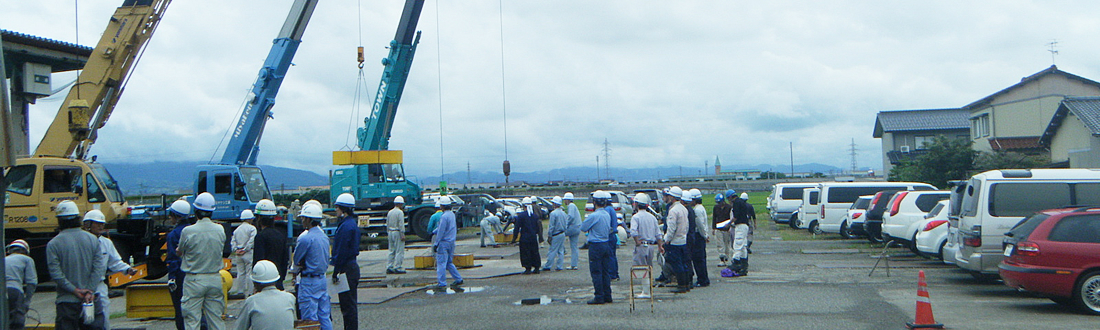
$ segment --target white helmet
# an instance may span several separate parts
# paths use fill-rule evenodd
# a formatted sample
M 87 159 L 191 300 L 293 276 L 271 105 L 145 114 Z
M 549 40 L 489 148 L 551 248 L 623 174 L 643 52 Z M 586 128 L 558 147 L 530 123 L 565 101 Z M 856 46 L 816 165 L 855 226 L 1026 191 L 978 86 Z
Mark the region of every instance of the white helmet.
M 574 197 L 573 193 L 569 192 L 568 192 L 564 194 L 563 199 L 564 200 L 574 200 Z
M 682 189 L 676 186 L 674 186 L 667 189 L 666 194 L 672 196 L 676 198 L 681 198 L 682 196 Z
M 310 204 L 316 205 L 320 207 L 322 206 L 320 202 L 314 199 L 311 199 L 302 204 L 303 208 L 306 205 L 312 205 Z
M 529 197 L 524 197 L 521 202 L 523 204 L 532 204 L 532 199 Z
M 449 196 L 440 196 L 438 203 L 441 206 L 447 206 L 451 205 L 453 201 L 452 200 Z
M 403 196 L 396 196 L 394 199 L 394 203 L 397 204 L 404 204 L 405 202 Z
M 593 198 L 600 199 L 611 199 L 611 197 L 610 193 L 605 191 L 600 190 L 596 190 L 598 191 L 593 192 Z
M 681 191 L 680 201 L 681 200 L 687 202 L 693 201 L 694 200 L 692 194 L 689 192 L 685 192 Z
M 91 221 L 101 223 L 105 223 L 105 215 L 99 210 L 89 210 L 85 215 L 83 219 L 85 221 Z
M 241 212 L 240 219 L 243 220 L 251 220 L 255 218 L 254 213 L 250 210 L 246 209 Z
M 315 219 L 319 219 L 323 218 L 322 212 L 320 207 L 315 205 L 307 205 L 303 208 L 298 216 L 311 218 Z
M 747 192 L 743 192 L 740 196 L 740 198 L 747 201 L 749 198 Z
M 251 275 L 251 280 L 260 283 L 271 283 L 277 281 L 280 275 L 277 268 L 274 263 L 268 260 L 259 260 L 253 268 Z
M 169 209 L 174 214 L 181 216 L 188 216 L 191 212 L 191 205 L 183 200 L 177 200 L 172 203 Z
M 203 211 L 213 212 L 215 208 L 215 199 L 213 195 L 208 192 L 203 192 L 196 197 L 193 204 L 195 209 Z
M 702 194 L 700 190 L 696 188 L 693 188 L 689 190 L 689 191 L 691 198 L 696 199 L 700 199 L 702 198 Z
M 262 199 L 257 202 L 255 214 L 258 215 L 269 216 L 273 216 L 277 214 L 277 209 L 273 201 L 266 199 Z
M 434 206 L 435 208 L 439 208 L 441 207 L 440 200 L 441 199 L 440 196 L 434 196 L 436 197 L 432 197 Z
M 556 205 L 562 205 L 563 198 L 562 200 L 562 198 L 558 196 L 554 196 L 551 200 L 552 203 Z
M 70 200 L 66 200 L 57 204 L 55 208 L 58 217 L 74 216 L 78 216 L 80 215 L 78 207 L 76 203 Z
M 650 199 L 647 193 L 639 192 L 634 196 L 633 201 L 640 204 L 648 204 L 650 203 Z
M 352 194 L 348 193 L 343 193 L 338 196 L 336 200 L 335 205 L 339 206 L 350 207 L 355 207 L 355 198 Z

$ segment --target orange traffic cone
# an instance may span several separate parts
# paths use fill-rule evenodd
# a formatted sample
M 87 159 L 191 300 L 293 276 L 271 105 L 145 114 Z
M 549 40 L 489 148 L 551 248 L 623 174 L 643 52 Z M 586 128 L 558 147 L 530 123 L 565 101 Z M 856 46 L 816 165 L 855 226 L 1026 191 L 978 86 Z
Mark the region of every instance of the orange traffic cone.
M 922 269 L 919 274 L 915 316 L 915 321 L 911 323 L 906 323 L 908 329 L 929 329 L 933 328 L 940 329 L 944 328 L 944 325 L 935 322 L 932 309 L 924 272 Z

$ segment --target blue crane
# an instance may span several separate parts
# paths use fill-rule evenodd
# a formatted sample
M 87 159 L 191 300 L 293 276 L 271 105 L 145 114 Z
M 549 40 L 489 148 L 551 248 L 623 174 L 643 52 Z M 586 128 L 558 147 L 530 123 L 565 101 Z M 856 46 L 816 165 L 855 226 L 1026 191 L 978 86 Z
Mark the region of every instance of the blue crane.
M 406 203 L 406 212 L 411 230 L 420 236 L 427 237 L 426 228 L 427 219 L 434 211 L 421 204 L 422 199 L 420 187 L 404 175 L 401 150 L 389 150 L 389 140 L 394 119 L 412 64 L 420 33 L 415 31 L 424 2 L 423 0 L 406 0 L 395 37 L 390 43 L 388 56 L 381 61 L 384 69 L 370 116 L 364 119 L 365 125 L 357 130 L 357 151 L 338 151 L 333 154 L 334 165 L 352 165 L 352 167 L 335 170 L 331 177 L 330 193 L 333 201 L 341 193 L 351 193 L 356 196 L 356 207 L 360 222 L 359 226 L 367 231 L 378 232 L 385 230 L 384 210 L 391 208 L 393 199 L 402 195 Z
M 232 129 L 231 136 L 220 162 L 214 164 L 198 166 L 195 176 L 195 195 L 202 192 L 211 192 L 218 201 L 228 201 L 228 204 L 220 202 L 212 218 L 218 220 L 238 219 L 242 210 L 253 208 L 260 199 L 271 198 L 271 194 L 261 170 L 256 164 L 260 140 L 267 121 L 273 117 L 271 110 L 275 103 L 275 99 L 293 58 L 301 42 L 301 38 L 318 0 L 295 0 L 288 16 L 278 36 L 274 39 L 273 44 L 253 86 L 249 100 L 241 113 L 240 118 Z

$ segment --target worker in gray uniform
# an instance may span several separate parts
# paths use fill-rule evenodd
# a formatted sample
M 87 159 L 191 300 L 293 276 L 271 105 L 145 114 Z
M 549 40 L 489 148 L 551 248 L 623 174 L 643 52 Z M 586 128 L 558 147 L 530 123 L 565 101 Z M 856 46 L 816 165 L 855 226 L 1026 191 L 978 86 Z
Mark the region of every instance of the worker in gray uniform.
M 231 297 L 235 299 L 241 299 L 254 293 L 254 288 L 250 277 L 253 261 L 255 239 L 258 231 L 253 224 L 255 217 L 251 210 L 247 209 L 241 212 L 240 217 L 241 222 L 233 232 L 231 243 L 231 251 L 233 251 L 234 263 L 237 275 L 229 292 Z
M 257 262 L 250 273 L 250 280 L 254 282 L 257 292 L 245 300 L 238 319 L 236 330 L 278 330 L 293 329 L 296 318 L 295 305 L 295 297 L 291 294 L 278 289 L 273 283 L 280 279 L 280 274 L 273 262 L 262 260 Z
M 563 197 L 563 208 L 568 216 L 567 226 L 565 234 L 569 241 L 569 252 L 571 257 L 570 266 L 565 269 L 578 270 L 579 254 L 579 241 L 581 232 L 580 228 L 582 221 L 578 208 L 574 203 L 574 195 L 570 192 L 566 192 Z
M 198 330 L 204 318 L 208 328 L 212 330 L 224 330 L 225 324 L 221 317 L 225 308 L 225 297 L 222 288 L 222 278 L 219 272 L 223 267 L 222 254 L 226 239 L 224 227 L 212 222 L 210 218 L 215 208 L 215 199 L 210 193 L 204 192 L 196 197 L 193 203 L 194 213 L 199 220 L 183 229 L 177 252 L 182 260 L 180 269 L 186 273 L 181 300 L 186 330 Z
M 56 308 L 55 321 L 57 329 L 104 329 L 104 320 L 101 314 L 93 313 L 95 318 L 86 324 L 81 316 L 85 304 L 95 304 L 96 298 L 95 290 L 106 270 L 105 256 L 101 251 L 101 245 L 95 235 L 81 229 L 80 213 L 76 204 L 71 201 L 62 201 L 55 208 L 60 232 L 47 243 L 46 255 L 49 272 L 56 285 L 57 297 L 55 301 Z
M 632 198 L 637 212 L 632 216 L 630 226 L 630 236 L 634 238 L 635 244 L 635 248 L 633 256 L 633 266 L 652 266 L 661 245 L 663 233 L 661 231 L 655 213 L 649 208 L 650 204 L 650 200 L 648 194 L 641 192 Z M 646 298 L 650 297 L 651 288 L 647 285 L 637 297 Z M 652 276 L 652 269 L 649 276 Z
M 96 312 L 103 315 L 104 321 L 104 329 L 111 329 L 109 317 L 110 303 L 108 285 L 103 280 L 111 274 L 118 272 L 123 272 L 128 275 L 133 275 L 137 273 L 135 269 L 123 261 L 114 244 L 110 239 L 103 235 L 105 227 L 105 216 L 100 210 L 90 210 L 84 215 L 83 228 L 90 233 L 96 236 L 100 243 L 101 252 L 105 257 L 105 264 L 106 272 L 101 275 L 101 279 L 96 288 L 97 300 Z
M 491 246 L 497 247 L 497 243 L 495 239 L 495 234 L 502 232 L 500 217 L 494 213 L 487 210 L 484 211 L 485 216 L 479 223 L 481 230 L 481 240 L 480 247 L 485 247 L 487 246 L 485 242 L 488 237 Z
M 387 214 L 386 219 L 388 246 L 388 261 L 386 274 L 406 274 L 403 266 L 405 250 L 405 215 L 404 210 L 405 202 L 403 196 L 398 196 L 394 198 L 394 206 Z
M 564 265 L 564 242 L 566 238 L 565 234 L 568 220 L 568 216 L 561 208 L 563 201 L 561 197 L 555 196 L 551 201 L 553 209 L 549 216 L 549 226 L 548 230 L 550 243 L 550 247 L 547 253 L 547 262 L 542 266 L 542 270 L 548 271 L 552 268 L 557 271 L 562 270 Z
M 5 261 L 5 271 L 8 313 L 8 322 L 7 329 L 14 330 L 23 330 L 25 325 L 25 317 L 28 310 L 29 304 L 38 284 L 34 259 L 28 256 L 30 248 L 28 243 L 21 239 L 17 239 L 7 246 Z

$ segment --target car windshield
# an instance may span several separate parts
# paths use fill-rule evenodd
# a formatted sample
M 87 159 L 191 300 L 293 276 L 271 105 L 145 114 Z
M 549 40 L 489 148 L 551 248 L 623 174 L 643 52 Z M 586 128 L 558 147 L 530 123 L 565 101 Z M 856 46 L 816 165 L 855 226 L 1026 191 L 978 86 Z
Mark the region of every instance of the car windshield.
M 853 203 L 850 209 L 867 209 L 870 203 L 871 199 L 872 198 L 866 198 L 860 197 L 857 201 Z
M 266 182 L 260 169 L 255 167 L 241 167 L 240 172 L 242 180 L 245 184 L 245 188 L 250 202 L 257 202 L 262 199 L 270 199 L 271 197 Z
M 117 183 L 107 170 L 100 164 L 93 163 L 88 165 L 97 178 L 102 182 L 103 186 L 101 187 L 102 191 L 106 196 L 109 201 L 120 202 L 124 200 L 122 192 L 121 192 Z
M 939 215 L 945 207 L 945 203 L 937 203 L 927 214 L 925 217 L 926 219 L 931 218 L 933 218 Z
M 1027 240 L 1028 237 L 1038 225 L 1051 216 L 1043 213 L 1039 213 L 1023 219 L 1020 221 L 1006 234 L 1020 241 Z

